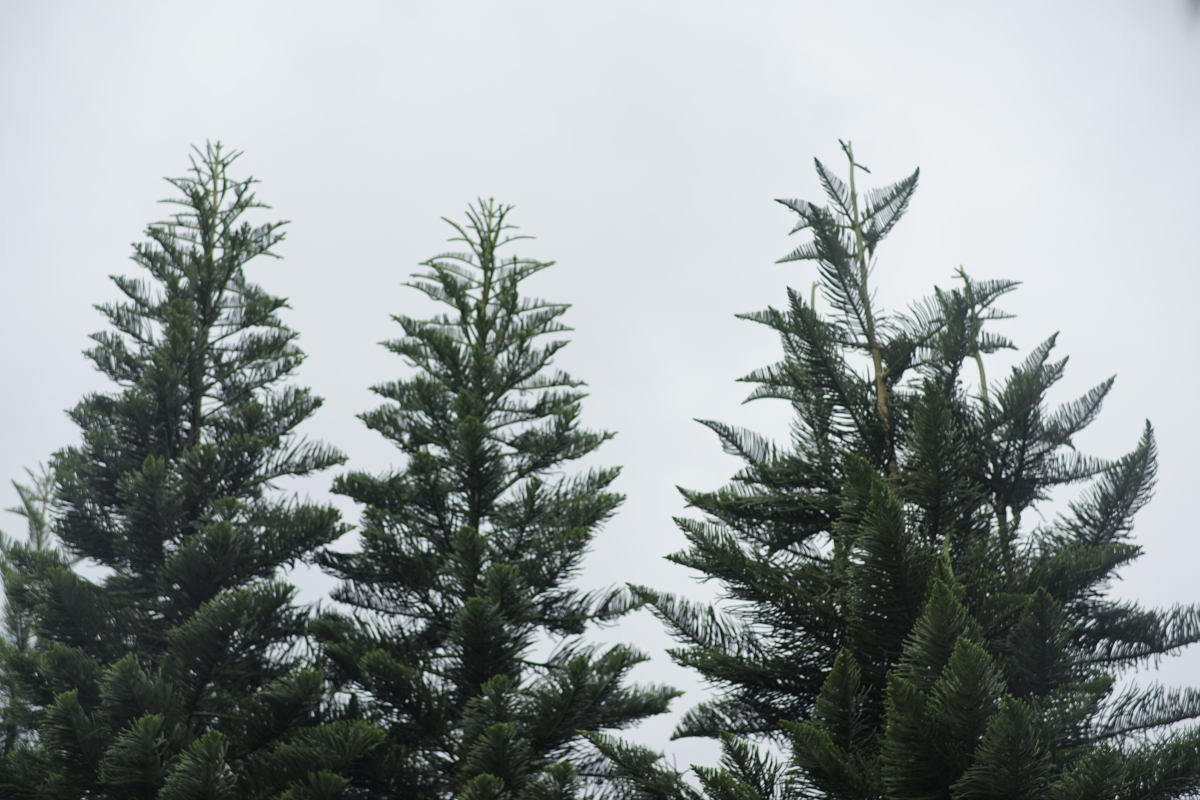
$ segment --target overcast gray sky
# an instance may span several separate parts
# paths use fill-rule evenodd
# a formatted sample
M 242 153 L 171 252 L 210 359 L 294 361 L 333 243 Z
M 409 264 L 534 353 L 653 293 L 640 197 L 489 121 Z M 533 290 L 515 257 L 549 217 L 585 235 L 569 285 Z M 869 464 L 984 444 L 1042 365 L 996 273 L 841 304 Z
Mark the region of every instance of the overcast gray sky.
M 457 217 L 478 196 L 516 205 L 512 220 L 535 239 L 512 252 L 559 262 L 527 285 L 533 295 L 573 305 L 566 320 L 576 330 L 557 364 L 589 383 L 585 424 L 620 432 L 596 462 L 624 465 L 619 487 L 630 499 L 597 541 L 581 583 L 590 587 L 627 580 L 708 597 L 661 557 L 685 544 L 670 518 L 684 511 L 675 487 L 716 488 L 738 465 L 693 418 L 713 418 L 786 436 L 787 408 L 740 403 L 749 388 L 735 379 L 778 358 L 777 340 L 733 314 L 784 303 L 786 286 L 809 287 L 814 267 L 772 263 L 792 248 L 790 215 L 774 198 L 822 199 L 812 168 L 814 155 L 845 174 L 837 139 L 850 139 L 879 186 L 921 167 L 921 183 L 908 215 L 881 247 L 875 280 L 880 304 L 897 309 L 943 285 L 961 263 L 972 276 L 1023 281 L 1003 306 L 1019 316 L 998 329 L 1026 351 L 1054 332 L 1071 363 L 1056 400 L 1068 400 L 1115 372 L 1119 377 L 1102 416 L 1076 444 L 1097 456 L 1115 457 L 1134 447 L 1146 417 L 1157 427 L 1161 457 L 1157 497 L 1140 515 L 1135 535 L 1147 552 L 1114 591 L 1152 605 L 1200 602 L 1196 516 L 1198 222 L 1200 218 L 1200 23 L 1183 0 L 952 2 L 440 2 L 9 2 L 0 2 L 0 376 L 0 507 L 17 502 L 8 481 L 78 437 L 64 412 L 89 391 L 111 388 L 80 354 L 103 323 L 91 305 L 117 298 L 108 274 L 133 272 L 131 244 L 168 210 L 154 202 L 173 193 L 162 177 L 184 174 L 190 145 L 216 139 L 245 152 L 235 172 L 260 178 L 259 198 L 275 207 L 257 219 L 291 219 L 281 261 L 258 264 L 249 276 L 294 307 L 286 316 L 309 356 L 300 378 L 328 401 L 305 431 L 345 450 L 349 468 L 384 471 L 394 452 L 353 416 L 377 404 L 366 387 L 404 374 L 404 364 L 375 344 L 399 333 L 389 314 L 426 315 L 420 295 L 399 285 L 420 261 L 449 248 L 443 216 Z M 691 674 L 670 665 L 659 624 L 644 613 L 604 636 L 637 644 L 653 656 L 636 677 L 687 688 L 671 719 L 646 725 L 632 737 L 662 746 L 676 716 L 703 696 Z M 1200 685 L 1200 647 L 1164 664 L 1159 679 Z M 670 745 L 682 763 L 712 758 L 707 742 Z M 306 600 L 323 597 L 329 580 L 297 571 Z M 326 502 L 331 474 L 295 487 Z M 19 534 L 21 519 L 0 513 L 0 528 Z M 1010 360 L 993 357 L 988 374 L 1000 378 Z

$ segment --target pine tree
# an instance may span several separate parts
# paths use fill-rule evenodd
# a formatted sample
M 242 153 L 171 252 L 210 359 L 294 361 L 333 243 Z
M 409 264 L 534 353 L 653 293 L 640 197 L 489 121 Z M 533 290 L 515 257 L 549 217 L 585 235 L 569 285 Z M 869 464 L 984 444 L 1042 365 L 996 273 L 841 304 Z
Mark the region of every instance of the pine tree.
M 32 619 L 38 647 L 4 655 L 4 673 L 16 677 L 36 716 L 36 740 L 13 747 L 0 767 L 0 793 L 9 798 L 328 798 L 348 782 L 340 774 L 380 741 L 380 733 L 361 723 L 318 724 L 327 698 L 324 680 L 299 650 L 307 615 L 278 573 L 345 532 L 336 510 L 278 496 L 273 482 L 320 471 L 344 461 L 336 450 L 297 438 L 296 428 L 319 408 L 320 399 L 286 382 L 303 360 L 293 332 L 278 317 L 286 303 L 247 280 L 245 268 L 282 241 L 281 221 L 253 228 L 241 217 L 257 207 L 251 180 L 234 180 L 226 172 L 237 155 L 216 144 L 196 153 L 189 177 L 168 180 L 182 195 L 169 201 L 183 208 L 168 221 L 148 226 L 148 243 L 136 245 L 133 260 L 147 272 L 144 278 L 113 277 L 125 301 L 98 307 L 114 330 L 96 334 L 88 357 L 120 388 L 112 394 L 89 394 L 69 414 L 82 430 L 82 443 L 58 452 L 54 464 L 60 510 L 54 528 L 66 551 L 103 569 L 102 580 L 87 579 L 55 548 L 9 547 L 8 603 Z
M 623 645 L 601 650 L 580 641 L 589 624 L 611 623 L 634 606 L 625 590 L 582 593 L 570 586 L 592 539 L 624 499 L 609 489 L 619 469 L 598 467 L 570 477 L 561 472 L 570 462 L 590 454 L 613 435 L 580 428 L 582 383 L 550 365 L 565 341 L 538 339 L 569 330 L 559 320 L 568 306 L 521 297 L 521 283 L 552 264 L 497 254 L 502 247 L 521 237 L 507 233 L 509 208 L 490 201 L 469 209 L 465 226 L 449 221 L 469 252 L 436 256 L 410 285 L 451 311 L 427 321 L 396 315 L 405 336 L 384 344 L 416 370 L 411 376 L 372 389 L 388 402 L 360 418 L 396 445 L 405 460 L 401 470 L 379 477 L 353 472 L 337 480 L 335 490 L 364 505 L 359 553 L 325 552 L 321 564 L 343 581 L 332 597 L 352 608 L 352 615 L 332 613 L 315 625 L 347 702 L 347 717 L 363 716 L 386 729 L 390 746 L 365 786 L 373 798 L 565 798 L 574 796 L 595 772 L 595 757 L 577 732 L 621 729 L 665 710 L 674 690 L 625 686 L 626 675 L 646 657 Z M 558 643 L 540 662 L 532 654 L 540 636 Z
M 1015 283 L 975 281 L 959 269 L 960 285 L 914 304 L 908 313 L 881 312 L 869 287 L 877 246 L 907 210 L 919 173 L 860 198 L 854 174 L 866 171 L 843 143 L 851 167 L 848 186 L 817 160 L 817 172 L 831 206 L 783 200 L 812 238 L 781 261 L 816 261 L 819 278 L 810 297 L 789 289 L 787 308 L 744 315 L 781 335 L 784 359 L 743 379 L 756 386 L 749 399 L 786 399 L 796 414 L 789 448 L 719 422 L 704 422 L 745 465 L 724 490 L 683 493 L 709 520 L 677 520 L 691 546 L 669 559 L 722 582 L 725 613 L 642 587 L 636 588 L 680 641 L 674 660 L 696 669 L 721 692 L 684 716 L 674 735 L 721 738 L 722 765 L 696 768 L 700 792 L 648 750 L 594 735 L 632 797 L 787 798 L 1170 798 L 1200 792 L 1200 728 L 1168 726 L 1200 717 L 1200 691 L 1152 686 L 1115 689 L 1118 676 L 1200 639 L 1200 607 L 1155 610 L 1105 597 L 1109 584 L 1142 551 L 1131 541 L 1132 517 L 1149 499 L 1155 476 L 1155 444 L 1149 423 L 1134 451 L 1110 463 L 1076 453 L 1071 440 L 1094 419 L 1114 381 L 1110 378 L 1074 401 L 1050 411 L 1046 394 L 1063 375 L 1065 360 L 1050 360 L 1054 337 L 1041 344 L 998 385 L 987 381 L 984 356 L 1014 346 L 984 326 L 1007 317 L 995 304 Z M 1054 487 L 1084 484 L 1068 511 L 1049 524 L 1025 527 L 1028 514 Z M 786 765 L 761 753 L 749 741 L 770 739 L 789 750 Z M 963 369 L 978 370 L 978 394 L 968 391 Z M 818 286 L 832 314 L 816 312 Z

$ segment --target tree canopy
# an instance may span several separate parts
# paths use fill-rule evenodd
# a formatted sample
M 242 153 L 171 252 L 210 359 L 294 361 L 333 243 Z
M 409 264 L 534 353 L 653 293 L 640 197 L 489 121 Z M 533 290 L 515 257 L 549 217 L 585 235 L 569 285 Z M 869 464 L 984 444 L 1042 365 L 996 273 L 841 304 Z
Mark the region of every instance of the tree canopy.
M 114 276 L 123 302 L 97 306 L 110 324 L 86 354 L 116 388 L 87 395 L 69 413 L 82 435 L 18 490 L 28 541 L 0 536 L 0 569 L 6 596 L 0 640 L 0 797 L 296 800 L 337 797 L 490 800 L 608 797 L 684 800 L 980 800 L 1183 798 L 1200 792 L 1200 690 L 1137 684 L 1133 672 L 1200 639 L 1200 606 L 1155 609 L 1112 597 L 1111 584 L 1141 553 L 1131 531 L 1156 482 L 1156 442 L 1149 422 L 1128 454 L 1110 461 L 1078 452 L 1075 439 L 1097 418 L 1113 378 L 1056 407 L 1049 399 L 1066 372 L 1051 335 L 996 381 L 986 366 L 1015 344 L 994 330 L 1017 283 L 954 273 L 954 283 L 896 312 L 878 303 L 871 282 L 879 247 L 910 207 L 920 172 L 877 190 L 858 190 L 864 168 L 846 142 L 847 179 L 815 162 L 826 205 L 782 199 L 806 240 L 780 261 L 815 265 L 811 291 L 788 290 L 783 306 L 740 316 L 778 334 L 783 358 L 746 376 L 751 400 L 785 400 L 794 417 L 785 443 L 719 421 L 702 421 L 743 465 L 725 488 L 682 493 L 702 518 L 676 519 L 688 547 L 668 558 L 722 587 L 715 607 L 640 585 L 586 591 L 576 585 L 587 550 L 622 504 L 616 467 L 578 466 L 615 434 L 582 427 L 583 382 L 554 367 L 569 306 L 528 297 L 526 282 L 553 264 L 500 253 L 516 240 L 509 207 L 482 200 L 452 225 L 462 250 L 432 257 L 406 286 L 443 307 L 433 318 L 396 314 L 402 336 L 383 345 L 406 364 L 402 376 L 372 387 L 384 404 L 359 418 L 395 446 L 398 464 L 380 476 L 350 470 L 331 487 L 363 509 L 357 550 L 332 547 L 348 529 L 335 508 L 286 496 L 276 484 L 344 464 L 341 452 L 299 434 L 322 401 L 291 382 L 304 357 L 280 315 L 287 303 L 250 281 L 246 270 L 276 255 L 285 222 L 250 225 L 255 181 L 228 176 L 237 154 L 214 144 L 196 152 L 189 177 L 171 179 L 178 213 L 149 227 L 133 256 L 141 277 Z M 677 690 L 630 683 L 630 671 L 648 657 L 630 645 L 595 646 L 586 635 L 640 607 L 650 608 L 678 641 L 669 656 L 700 674 L 718 693 L 683 715 L 673 736 L 719 739 L 722 759 L 686 775 L 615 734 L 667 709 Z M 341 581 L 319 613 L 300 606 L 280 572 L 300 562 L 316 564 Z M 1038 510 L 1063 487 L 1075 496 L 1051 521 Z
M 673 735 L 721 738 L 722 765 L 697 766 L 699 792 L 649 750 L 594 735 L 632 798 L 1005 798 L 1180 797 L 1200 790 L 1200 729 L 1171 727 L 1200 716 L 1200 691 L 1117 683 L 1132 670 L 1200 639 L 1200 608 L 1148 609 L 1107 596 L 1110 583 L 1142 550 L 1130 540 L 1134 514 L 1148 501 L 1155 478 L 1155 441 L 1148 423 L 1130 454 L 1110 462 L 1076 452 L 1072 439 L 1095 418 L 1114 381 L 1110 377 L 1074 401 L 1050 409 L 1046 395 L 1063 376 L 1066 360 L 1052 360 L 1054 336 L 1039 345 L 1000 383 L 988 382 L 984 356 L 1016 347 L 990 327 L 1007 316 L 996 303 L 1017 286 L 1011 281 L 976 281 L 959 268 L 956 286 L 916 302 L 904 313 L 884 313 L 869 286 L 878 246 L 907 210 L 919 173 L 861 195 L 855 176 L 864 171 L 847 142 L 848 182 L 817 160 L 816 171 L 830 204 L 782 200 L 799 218 L 792 232 L 812 235 L 781 262 L 815 262 L 818 277 L 809 296 L 789 288 L 785 307 L 742 316 L 779 334 L 784 359 L 742 379 L 754 386 L 749 399 L 784 399 L 794 410 L 791 440 L 785 446 L 721 422 L 703 422 L 744 465 L 727 488 L 683 494 L 707 520 L 678 519 L 690 547 L 668 558 L 721 583 L 725 612 L 645 587 L 635 587 L 680 643 L 670 654 L 714 685 L 718 697 L 687 712 Z M 1049 523 L 1030 526 L 1028 513 L 1057 486 L 1083 486 L 1067 512 Z M 753 738 L 768 738 L 790 751 L 785 765 L 752 747 Z M 978 368 L 975 393 L 962 373 Z M 829 313 L 817 310 L 817 289 Z
M 82 431 L 82 442 L 55 454 L 54 473 L 60 511 L 52 527 L 63 548 L 13 544 L 5 549 L 7 603 L 30 622 L 36 646 L 5 648 L 2 667 L 30 712 L 34 736 L 20 739 L 0 762 L 0 784 L 6 797 L 55 798 L 331 798 L 348 780 L 340 774 L 382 738 L 364 723 L 321 724 L 328 689 L 301 645 L 308 612 L 293 604 L 294 588 L 278 578 L 280 569 L 309 557 L 346 531 L 335 509 L 280 496 L 272 484 L 283 478 L 313 474 L 345 460 L 337 450 L 299 438 L 296 429 L 320 407 L 320 398 L 287 382 L 304 358 L 278 314 L 287 304 L 248 280 L 245 268 L 283 240 L 282 221 L 253 227 L 241 217 L 261 205 L 251 190 L 253 179 L 235 180 L 227 172 L 237 155 L 215 144 L 197 152 L 189 177 L 171 179 L 181 211 L 147 229 L 148 242 L 136 245 L 133 258 L 145 277 L 113 276 L 126 300 L 98 307 L 112 327 L 96 335 L 88 357 L 118 389 L 86 396 L 69 414 Z M 103 569 L 103 578 L 90 579 L 71 567 L 77 557 Z
M 448 221 L 467 250 L 436 256 L 407 284 L 450 310 L 426 321 L 397 314 L 404 336 L 384 345 L 405 359 L 413 374 L 373 388 L 387 403 L 360 418 L 394 444 L 405 461 L 402 469 L 380 477 L 354 472 L 337 479 L 334 489 L 364 505 L 360 551 L 352 553 L 323 552 L 320 562 L 343 582 L 332 596 L 355 614 L 332 613 L 315 625 L 341 690 L 350 693 L 346 716 L 370 720 L 387 730 L 390 749 L 376 760 L 377 772 L 364 786 L 376 797 L 536 798 L 570 796 L 596 774 L 596 754 L 578 732 L 622 729 L 666 709 L 674 689 L 626 685 L 627 674 L 647 657 L 628 646 L 599 649 L 580 638 L 590 625 L 611 624 L 636 605 L 624 589 L 582 592 L 571 586 L 592 540 L 624 499 L 609 488 L 620 470 L 598 467 L 572 475 L 565 470 L 614 435 L 581 428 L 582 382 L 552 367 L 553 357 L 567 342 L 559 336 L 568 330 L 560 320 L 569 306 L 522 296 L 522 283 L 552 264 L 498 253 L 515 239 L 506 207 L 488 200 L 468 209 L 466 224 Z M 556 642 L 548 656 L 534 658 L 534 644 Z

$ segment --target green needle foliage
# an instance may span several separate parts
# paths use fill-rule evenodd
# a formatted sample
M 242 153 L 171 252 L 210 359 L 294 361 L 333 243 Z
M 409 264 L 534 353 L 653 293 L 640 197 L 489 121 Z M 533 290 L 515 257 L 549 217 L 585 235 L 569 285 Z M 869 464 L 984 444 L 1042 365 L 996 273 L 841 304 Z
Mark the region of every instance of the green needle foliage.
M 852 148 L 843 144 L 851 172 L 848 186 L 818 161 L 816 168 L 830 206 L 783 200 L 812 239 L 781 260 L 815 262 L 819 277 L 810 298 L 789 289 L 787 307 L 743 316 L 780 334 L 784 359 L 743 379 L 756 386 L 749 399 L 782 398 L 796 413 L 789 447 L 718 422 L 704 422 L 744 464 L 729 486 L 715 492 L 683 492 L 708 520 L 677 519 L 691 546 L 669 558 L 722 583 L 725 613 L 642 587 L 636 588 L 680 641 L 674 659 L 701 672 L 721 693 L 685 715 L 674 736 L 721 737 L 724 755 L 720 767 L 696 767 L 699 791 L 661 763 L 655 752 L 593 735 L 632 798 L 836 798 L 910 800 L 944 798 L 1173 798 L 1200 792 L 1200 729 L 1172 725 L 1200 717 L 1200 692 L 1158 686 L 1115 688 L 1117 678 L 1200 639 L 1200 608 L 1154 610 L 1106 597 L 1110 582 L 1142 551 L 1130 540 L 1133 516 L 1149 499 L 1155 475 L 1155 443 L 1149 424 L 1131 453 L 1110 463 L 1078 454 L 1071 440 L 1095 418 L 1113 379 L 1054 410 L 1046 396 L 1063 375 L 1065 360 L 1051 360 L 1054 337 L 1040 345 L 998 385 L 987 382 L 983 356 L 1014 345 L 984 327 L 1006 317 L 994 304 L 1016 285 L 1005 281 L 976 282 L 959 270 L 960 287 L 936 292 L 904 313 L 881 312 L 868 286 L 877 246 L 906 210 L 919 174 L 860 197 Z M 1027 527 L 1028 512 L 1055 487 L 1083 484 L 1068 511 L 1049 524 Z M 768 738 L 789 752 L 786 765 L 762 755 L 747 741 Z M 969 393 L 961 372 L 978 368 L 978 394 Z M 815 310 L 817 286 L 832 313 Z
M 321 405 L 317 397 L 285 383 L 304 358 L 277 314 L 287 304 L 247 280 L 244 267 L 282 241 L 281 222 L 253 228 L 240 218 L 258 204 L 248 181 L 232 180 L 226 172 L 236 156 L 215 144 L 197 152 L 189 177 L 169 180 L 182 196 L 169 201 L 183 208 L 170 221 L 151 225 L 132 259 L 149 274 L 143 279 L 113 277 L 126 301 L 99 307 L 114 329 L 97 335 L 88 356 L 120 389 L 112 394 L 90 394 L 69 413 L 82 430 L 82 443 L 59 452 L 53 462 L 61 509 L 54 527 L 67 552 L 102 568 L 103 579 L 92 580 L 73 570 L 67 556 L 52 548 L 9 546 L 8 603 L 31 620 L 38 647 L 5 651 L 3 667 L 36 713 L 36 738 L 13 746 L 0 766 L 0 795 L 35 798 L 328 798 L 348 782 L 343 773 L 381 740 L 379 732 L 362 723 L 318 724 L 327 697 L 324 678 L 296 651 L 308 614 L 293 604 L 294 589 L 276 575 L 345 532 L 337 511 L 277 496 L 273 482 L 320 471 L 345 460 L 336 450 L 298 439 L 295 429 Z
M 21 504 L 7 510 L 25 518 L 27 526 L 27 548 L 38 551 L 53 547 L 52 527 L 58 504 L 53 468 L 42 466 L 37 474 L 26 467 L 31 483 L 25 485 L 12 480 Z M 38 713 L 31 704 L 17 675 L 4 671 L 0 676 L 0 750 L 0 757 L 6 757 L 18 743 L 31 741 Z M 0 665 L 10 658 L 15 660 L 27 657 L 39 645 L 34 630 L 35 617 L 26 609 L 6 601 L 0 621 Z M 17 542 L 0 533 L 0 576 L 3 580 L 6 594 L 19 591 L 22 575 L 8 563 L 9 552 L 18 547 Z
M 508 208 L 489 201 L 469 209 L 465 226 L 450 222 L 469 252 L 435 256 L 410 285 L 451 311 L 426 321 L 396 315 L 405 336 L 385 344 L 416 370 L 411 377 L 373 387 L 388 403 L 360 417 L 404 454 L 403 470 L 379 477 L 354 472 L 337 480 L 335 490 L 364 505 L 360 553 L 324 552 L 320 563 L 344 581 L 332 596 L 353 609 L 353 616 L 331 614 L 314 624 L 347 702 L 347 718 L 364 717 L 387 730 L 389 746 L 363 790 L 375 798 L 567 798 L 587 789 L 598 759 L 578 732 L 621 729 L 666 710 L 675 690 L 625 685 L 626 675 L 646 656 L 621 645 L 602 650 L 580 642 L 588 625 L 611 623 L 636 605 L 625 590 L 582 593 L 570 586 L 593 537 L 624 499 L 608 489 L 620 470 L 600 467 L 575 476 L 563 473 L 567 463 L 590 454 L 613 435 L 580 428 L 582 383 L 550 365 L 565 341 L 538 339 L 570 330 L 558 321 L 568 306 L 521 297 L 519 284 L 552 264 L 498 255 L 500 248 L 521 237 L 508 234 Z M 548 636 L 559 643 L 542 661 L 533 660 L 534 645 Z

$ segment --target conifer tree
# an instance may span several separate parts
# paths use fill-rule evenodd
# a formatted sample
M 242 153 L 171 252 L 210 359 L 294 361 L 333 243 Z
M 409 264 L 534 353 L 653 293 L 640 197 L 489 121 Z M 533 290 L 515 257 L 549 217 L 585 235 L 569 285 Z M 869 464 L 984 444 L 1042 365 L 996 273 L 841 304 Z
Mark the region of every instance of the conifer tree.
M 112 393 L 87 395 L 69 414 L 82 430 L 82 442 L 57 453 L 54 465 L 60 510 L 54 528 L 65 549 L 9 546 L 8 603 L 31 618 L 38 647 L 4 654 L 3 672 L 16 678 L 36 715 L 36 739 L 15 745 L 0 765 L 0 795 L 35 798 L 330 798 L 348 782 L 342 773 L 380 740 L 380 733 L 361 723 L 319 724 L 326 697 L 323 675 L 309 666 L 298 648 L 308 613 L 293 602 L 295 589 L 278 578 L 279 570 L 311 555 L 345 531 L 336 510 L 278 496 L 273 482 L 320 471 L 344 461 L 336 449 L 299 439 L 295 429 L 321 405 L 318 397 L 286 383 L 304 358 L 278 314 L 287 304 L 247 280 L 247 263 L 272 252 L 283 237 L 280 221 L 252 228 L 242 215 L 258 207 L 250 179 L 236 180 L 226 173 L 237 155 L 216 144 L 196 153 L 189 177 L 168 180 L 182 196 L 166 201 L 182 207 L 168 222 L 152 224 L 132 255 L 144 278 L 113 277 L 125 301 L 99 306 L 113 330 L 96 334 L 88 358 L 119 387 Z M 91 579 L 72 569 L 69 556 L 85 558 L 103 570 L 103 579 Z
M 694 768 L 702 787 L 695 789 L 651 751 L 594 735 L 631 797 L 654 798 L 998 798 L 1172 798 L 1200 792 L 1200 728 L 1170 726 L 1200 717 L 1200 691 L 1157 686 L 1116 688 L 1116 678 L 1200 639 L 1200 607 L 1147 608 L 1106 596 L 1111 580 L 1142 551 L 1131 541 L 1132 517 L 1149 499 L 1155 475 L 1155 443 L 1149 423 L 1132 453 L 1110 462 L 1078 454 L 1071 442 L 1097 415 L 1113 379 L 1052 411 L 1046 394 L 1063 375 L 1065 360 L 1051 360 L 1054 337 L 1040 344 L 998 385 L 987 380 L 984 356 L 1014 345 L 984 326 L 1007 317 L 995 304 L 1016 285 L 1006 281 L 976 282 L 959 269 L 960 285 L 914 304 L 907 313 L 884 313 L 868 286 L 877 246 L 904 214 L 919 174 L 860 197 L 852 147 L 842 144 L 851 168 L 848 186 L 818 161 L 817 172 L 831 206 L 783 200 L 812 238 L 781 261 L 815 261 L 819 277 L 810 297 L 789 289 L 787 307 L 743 316 L 780 334 L 784 359 L 743 379 L 756 386 L 749 399 L 782 398 L 795 412 L 790 447 L 718 422 L 704 422 L 745 465 L 721 491 L 683 493 L 708 520 L 679 519 L 690 546 L 669 559 L 720 581 L 732 608 L 722 612 L 640 586 L 634 592 L 651 604 L 681 644 L 671 655 L 713 683 L 720 695 L 686 714 L 674 735 L 721 738 L 722 763 Z M 1084 485 L 1066 513 L 1046 525 L 1028 526 L 1029 513 L 1055 486 Z M 756 750 L 753 739 L 768 738 L 789 750 L 786 765 Z M 978 370 L 977 394 L 964 381 L 963 369 Z M 816 311 L 818 286 L 832 313 Z
M 570 330 L 559 321 L 568 306 L 524 297 L 521 283 L 552 264 L 498 253 L 516 238 L 506 220 L 510 209 L 489 200 L 469 209 L 465 226 L 449 221 L 469 252 L 436 256 L 410 285 L 450 311 L 428 320 L 396 315 L 404 336 L 384 344 L 416 370 L 408 377 L 373 387 L 388 402 L 360 418 L 396 445 L 405 460 L 398 471 L 379 477 L 353 472 L 337 480 L 335 490 L 364 505 L 359 553 L 325 552 L 321 564 L 344 581 L 332 596 L 352 609 L 352 615 L 332 613 L 314 625 L 347 701 L 346 716 L 363 716 L 387 730 L 389 746 L 364 789 L 374 798 L 568 798 L 583 790 L 595 771 L 595 755 L 576 732 L 621 729 L 662 711 L 677 693 L 665 688 L 628 686 L 624 678 L 645 656 L 623 645 L 601 650 L 580 641 L 588 625 L 612 622 L 634 606 L 625 590 L 582 593 L 570 586 L 593 537 L 624 499 L 609 489 L 619 469 L 595 467 L 581 474 L 564 474 L 570 462 L 589 455 L 614 434 L 581 428 L 582 382 L 550 366 L 564 339 L 541 340 Z M 539 638 L 557 643 L 550 655 L 534 658 Z

